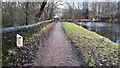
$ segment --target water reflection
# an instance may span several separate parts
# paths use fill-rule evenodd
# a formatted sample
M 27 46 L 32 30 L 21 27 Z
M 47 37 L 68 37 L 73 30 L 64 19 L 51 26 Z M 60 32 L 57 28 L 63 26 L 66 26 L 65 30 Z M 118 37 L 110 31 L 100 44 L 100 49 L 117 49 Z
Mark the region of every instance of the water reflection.
M 77 24 L 82 26 L 87 29 L 91 31 L 93 31 L 107 38 L 108 38 L 113 41 L 119 44 L 120 44 L 120 24 L 115 23 L 111 23 L 99 22 L 77 22 Z

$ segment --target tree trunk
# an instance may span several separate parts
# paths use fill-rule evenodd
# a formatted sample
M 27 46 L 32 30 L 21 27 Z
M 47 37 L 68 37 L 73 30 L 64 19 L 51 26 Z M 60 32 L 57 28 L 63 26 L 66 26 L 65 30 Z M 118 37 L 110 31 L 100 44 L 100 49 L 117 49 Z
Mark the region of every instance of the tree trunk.
M 28 13 L 24 13 L 26 14 L 26 18 L 25 21 L 26 19 L 25 24 L 28 25 Z
M 47 2 L 42 2 L 41 8 L 40 9 L 38 13 L 35 17 L 35 22 L 38 22 L 40 17 L 41 17 L 43 10 L 44 12 L 45 4 L 46 6 Z
M 118 3 L 118 23 L 120 23 L 120 0 Z
M 26 20 L 25 18 L 26 22 L 25 20 L 25 25 L 28 25 L 28 6 L 29 2 L 27 2 L 25 8 L 26 6 L 25 16 L 26 14 Z

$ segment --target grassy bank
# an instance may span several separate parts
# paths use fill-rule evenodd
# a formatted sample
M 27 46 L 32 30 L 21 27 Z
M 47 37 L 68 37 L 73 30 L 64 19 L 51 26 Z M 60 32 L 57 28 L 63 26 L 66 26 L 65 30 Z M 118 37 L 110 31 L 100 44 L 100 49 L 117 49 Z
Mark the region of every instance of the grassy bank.
M 35 36 L 42 35 L 42 33 L 44 33 L 51 29 L 55 24 L 55 22 L 52 23 L 47 25 L 48 26 L 43 26 L 42 28 L 37 30 L 37 32 L 32 33 L 32 34 L 25 37 L 24 42 L 26 42 L 30 40 Z
M 65 32 L 68 36 L 71 42 L 72 43 L 74 44 L 78 51 L 82 53 L 83 56 L 82 56 L 85 61 L 86 61 L 89 66 L 96 66 L 94 65 L 103 66 L 115 66 L 119 63 L 118 58 L 118 51 L 119 51 L 118 47 L 119 45 L 113 42 L 107 38 L 104 37 L 97 34 L 98 33 L 92 32 L 87 30 L 81 26 L 76 25 L 76 24 L 65 22 L 63 22 L 62 25 L 65 31 Z
M 23 36 L 24 40 L 24 46 L 20 48 L 19 48 L 15 45 L 16 46 L 8 49 L 7 48 L 3 51 L 5 51 L 2 55 L 2 60 L 3 66 L 8 64 L 10 62 L 7 62 L 11 60 L 11 57 L 17 57 L 15 56 L 19 55 L 19 53 L 18 49 L 22 51 L 22 49 L 25 49 L 26 47 L 29 48 L 25 50 L 32 50 L 30 49 L 30 45 L 28 44 L 33 44 L 33 46 L 36 44 L 30 43 L 34 41 L 33 40 L 37 38 L 34 37 L 40 37 L 41 36 L 48 31 L 54 26 L 55 22 L 51 23 L 43 25 L 42 25 L 36 30 L 25 36 Z M 34 42 L 34 43 L 35 43 L 36 42 Z M 37 47 L 37 46 L 36 45 L 36 47 Z M 25 51 L 25 52 L 26 52 L 27 51 Z

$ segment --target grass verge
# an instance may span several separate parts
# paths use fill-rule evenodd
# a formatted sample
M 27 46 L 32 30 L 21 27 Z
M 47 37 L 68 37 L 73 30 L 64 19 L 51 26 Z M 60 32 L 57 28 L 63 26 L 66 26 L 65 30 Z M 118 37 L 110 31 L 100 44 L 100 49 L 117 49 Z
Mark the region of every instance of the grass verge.
M 81 26 L 79 26 L 73 23 L 67 22 L 63 22 L 62 25 L 65 31 L 65 32 L 68 36 L 72 44 L 73 42 L 74 46 L 78 49 L 77 50 L 81 52 L 83 56 L 82 56 L 85 61 L 86 61 L 89 66 L 117 66 L 119 64 L 119 60 L 120 58 L 118 58 L 119 45 L 113 42 L 107 38 L 104 37 L 97 34 L 97 33 L 89 31 Z
M 24 44 L 23 49 L 25 45 L 26 48 L 25 44 L 29 42 L 30 40 L 34 39 L 34 37 L 38 36 L 43 34 L 49 30 L 54 26 L 55 22 L 51 23 L 45 25 L 41 25 L 36 31 L 34 31 L 29 34 L 25 36 L 24 37 Z M 10 62 L 7 62 L 11 59 L 10 58 L 17 55 L 17 53 L 15 51 L 19 48 L 15 46 L 16 47 L 9 47 L 9 49 L 6 48 L 4 51 L 6 51 L 1 55 L 0 56 L 2 57 L 2 61 L 4 67 L 5 66 Z M 7 57 L 6 55 L 7 53 Z

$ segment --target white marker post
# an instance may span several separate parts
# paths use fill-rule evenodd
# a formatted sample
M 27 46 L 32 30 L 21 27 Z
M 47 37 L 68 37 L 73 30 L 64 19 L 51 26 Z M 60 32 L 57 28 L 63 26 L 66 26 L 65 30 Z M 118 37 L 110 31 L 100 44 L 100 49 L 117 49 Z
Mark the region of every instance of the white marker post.
M 18 47 L 23 47 L 23 37 L 18 34 L 17 35 L 16 39 L 17 37 L 17 41 L 16 42 Z

